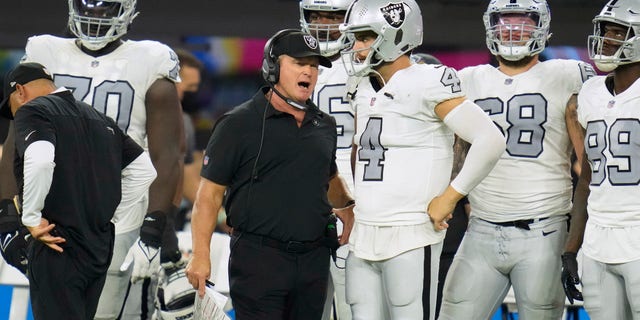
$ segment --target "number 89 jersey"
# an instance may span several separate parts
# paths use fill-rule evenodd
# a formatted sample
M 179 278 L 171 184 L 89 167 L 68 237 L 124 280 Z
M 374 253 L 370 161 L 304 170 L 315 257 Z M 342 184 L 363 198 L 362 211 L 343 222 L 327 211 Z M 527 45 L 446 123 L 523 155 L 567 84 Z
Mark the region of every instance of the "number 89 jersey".
M 126 41 L 112 52 L 95 58 L 83 52 L 75 43 L 75 39 L 61 38 L 47 35 L 29 37 L 23 62 L 37 62 L 45 66 L 53 75 L 55 84 L 59 87 L 63 86 L 73 91 L 74 97 L 91 105 L 97 110 L 114 119 L 120 128 L 129 135 L 132 139 L 146 150 L 146 117 L 145 96 L 149 87 L 158 79 L 166 78 L 177 83 L 179 70 L 177 55 L 168 47 L 156 41 Z
M 585 151 L 590 162 L 592 171 L 588 203 L 589 221 L 602 226 L 625 228 L 633 225 L 640 226 L 640 201 L 638 197 L 640 193 L 640 113 L 638 106 L 638 92 L 640 92 L 640 81 L 636 81 L 625 91 L 613 97 L 605 85 L 605 76 L 598 76 L 586 82 L 579 95 L 578 118 L 582 126 L 586 129 L 585 140 Z
M 570 160 L 572 149 L 566 126 L 565 111 L 569 99 L 580 90 L 583 81 L 594 74 L 590 65 L 574 60 L 562 60 L 556 59 L 538 63 L 527 71 L 512 77 L 489 65 L 476 66 L 463 69 L 459 73 L 468 98 L 480 106 L 501 130 L 506 137 L 507 148 L 489 175 L 469 193 L 469 199 L 474 215 L 486 220 L 497 222 L 546 217 L 568 213 L 571 207 L 571 196 L 572 188 L 570 172 L 571 165 Z
M 353 141 L 357 144 L 356 170 L 354 174 L 356 202 L 355 215 L 357 222 L 372 225 L 390 226 L 417 225 L 430 222 L 425 210 L 430 200 L 445 190 L 450 180 L 453 157 L 453 133 L 435 113 L 435 106 L 444 101 L 463 96 L 455 70 L 439 65 L 414 64 L 407 68 L 397 71 L 386 85 L 376 92 L 368 78 L 364 78 L 359 84 L 353 102 L 356 112 L 356 134 Z

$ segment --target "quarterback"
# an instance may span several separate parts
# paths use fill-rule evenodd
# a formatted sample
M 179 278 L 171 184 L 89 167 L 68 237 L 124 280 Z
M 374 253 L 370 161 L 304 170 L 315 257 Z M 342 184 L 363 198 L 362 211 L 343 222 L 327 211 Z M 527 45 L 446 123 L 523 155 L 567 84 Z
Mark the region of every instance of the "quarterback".
M 434 319 L 439 258 L 446 225 L 457 202 L 473 188 L 491 169 L 505 148 L 505 139 L 478 106 L 465 98 L 455 70 L 441 65 L 414 64 L 410 59 L 411 50 L 422 43 L 422 17 L 417 2 L 410 0 L 392 4 L 386 0 L 353 1 L 350 5 L 343 30 L 352 42 L 350 49 L 341 52 L 349 75 L 361 78 L 355 91 L 350 93 L 356 116 L 356 131 L 354 139 L 355 222 L 349 242 L 350 250 L 346 263 L 347 300 L 351 306 L 354 319 L 424 319 Z M 452 167 L 454 133 L 472 144 L 467 161 L 458 176 L 449 184 Z M 423 296 L 428 297 L 427 302 L 423 304 Z

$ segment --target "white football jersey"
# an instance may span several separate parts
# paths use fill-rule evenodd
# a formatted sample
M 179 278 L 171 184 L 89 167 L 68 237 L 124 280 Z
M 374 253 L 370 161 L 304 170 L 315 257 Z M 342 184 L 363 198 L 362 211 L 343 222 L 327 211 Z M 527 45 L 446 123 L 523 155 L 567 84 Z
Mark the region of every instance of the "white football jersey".
M 584 81 L 594 74 L 593 68 L 588 64 L 579 61 L 555 59 L 537 63 L 528 71 L 512 77 L 507 75 L 490 65 L 483 65 L 465 68 L 459 72 L 463 87 L 468 98 L 480 106 L 501 130 L 506 137 L 506 150 L 488 176 L 468 194 L 473 214 L 482 219 L 497 222 L 546 217 L 567 214 L 571 208 L 572 183 L 571 178 L 571 161 L 572 145 L 567 132 L 565 114 L 567 103 L 573 95 L 578 93 Z
M 353 140 L 357 145 L 357 158 L 354 176 L 356 201 L 355 212 L 356 222 L 369 225 L 386 226 L 403 226 L 429 223 L 429 229 L 433 231 L 426 209 L 431 199 L 443 192 L 449 184 L 452 166 L 452 157 L 453 133 L 435 113 L 434 107 L 443 101 L 463 96 L 460 87 L 460 82 L 454 69 L 438 65 L 414 64 L 407 68 L 397 71 L 386 85 L 376 92 L 368 78 L 364 78 L 359 84 L 353 103 L 356 113 L 356 133 Z M 433 237 L 439 239 L 444 236 L 444 232 L 436 235 L 434 230 Z
M 614 96 L 605 86 L 605 76 L 599 76 L 591 79 L 585 83 L 578 97 L 578 118 L 582 126 L 586 129 L 585 140 L 585 151 L 592 167 L 583 170 L 592 169 L 588 207 L 589 217 L 582 246 L 584 254 L 596 260 L 608 263 L 621 263 L 640 259 L 640 108 L 638 108 L 640 100 L 640 81 L 636 81 L 627 90 Z
M 114 119 L 120 128 L 146 150 L 146 119 L 145 96 L 149 88 L 157 79 L 166 78 L 175 82 L 179 81 L 179 69 L 177 56 L 168 46 L 154 41 L 126 41 L 112 52 L 103 56 L 93 57 L 83 52 L 75 43 L 76 39 L 61 38 L 47 35 L 29 37 L 23 62 L 37 62 L 45 66 L 53 75 L 55 84 L 59 87 L 63 86 L 73 91 L 74 97 L 91 105 L 97 110 Z
M 353 192 L 353 182 L 350 158 L 355 125 L 354 120 L 354 113 L 347 98 L 347 83 L 348 75 L 341 59 L 332 62 L 332 67 L 328 68 L 320 66 L 319 74 L 316 86 L 311 100 L 324 112 L 334 117 L 337 125 L 337 134 L 338 136 L 336 154 L 336 161 L 340 175 L 343 177 L 348 186 L 350 191 Z
M 155 41 L 126 41 L 112 52 L 95 58 L 83 52 L 75 43 L 76 39 L 61 38 L 47 35 L 29 37 L 22 62 L 36 62 L 42 64 L 52 73 L 55 84 L 59 87 L 63 86 L 73 91 L 74 97 L 91 105 L 97 110 L 114 119 L 120 128 L 128 134 L 134 141 L 147 150 L 146 117 L 145 96 L 149 88 L 157 79 L 166 78 L 175 82 L 179 81 L 179 69 L 177 55 L 167 46 Z M 147 210 L 148 196 L 133 209 L 140 214 L 124 214 L 116 224 L 116 233 L 123 233 L 140 227 Z

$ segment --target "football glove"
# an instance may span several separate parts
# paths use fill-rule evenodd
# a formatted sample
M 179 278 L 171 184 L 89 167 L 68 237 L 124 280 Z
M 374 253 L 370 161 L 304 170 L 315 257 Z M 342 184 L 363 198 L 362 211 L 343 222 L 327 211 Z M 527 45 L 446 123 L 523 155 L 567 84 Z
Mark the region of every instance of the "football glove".
M 179 208 L 172 206 L 169 213 L 166 217 L 166 224 L 162 236 L 162 242 L 160 258 L 161 263 L 176 263 L 180 261 L 182 255 L 179 249 L 178 242 L 175 227 L 175 219 Z
M 21 271 L 24 274 L 26 274 L 28 261 L 26 253 L 28 245 L 33 239 L 28 229 L 21 224 L 19 215 L 13 201 L 9 199 L 4 199 L 0 201 L 0 252 L 7 263 Z
M 160 248 L 163 229 L 164 231 L 166 215 L 158 210 L 147 215 L 144 220 L 140 232 L 140 236 L 129 250 L 120 269 L 122 271 L 127 271 L 133 262 L 133 268 L 130 281 L 134 283 L 140 280 L 150 277 L 160 269 Z
M 576 288 L 576 285 L 580 284 L 580 279 L 578 273 L 577 253 L 571 252 L 566 252 L 561 256 L 562 264 L 562 271 L 561 278 L 563 287 L 566 295 L 570 303 L 573 304 L 575 300 L 583 301 L 583 297 L 581 292 Z

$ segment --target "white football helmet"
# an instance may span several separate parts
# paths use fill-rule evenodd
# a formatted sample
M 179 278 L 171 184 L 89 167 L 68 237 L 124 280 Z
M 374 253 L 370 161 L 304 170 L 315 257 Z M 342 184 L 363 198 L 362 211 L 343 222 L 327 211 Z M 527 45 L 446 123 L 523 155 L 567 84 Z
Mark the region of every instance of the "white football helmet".
M 612 71 L 620 65 L 632 63 L 640 61 L 640 4 L 638 1 L 626 0 L 612 0 L 607 3 L 599 14 L 593 19 L 594 29 L 593 35 L 588 37 L 588 48 L 590 57 L 601 71 L 606 72 Z M 604 28 L 605 24 L 615 24 L 626 29 L 626 33 L 623 38 L 616 39 L 609 37 L 605 37 Z M 609 45 L 620 46 L 613 55 L 607 55 L 603 54 L 603 48 L 605 45 L 605 40 Z
M 312 11 L 331 12 L 340 12 L 344 14 L 348 8 L 352 0 L 301 0 L 300 5 L 300 23 L 302 30 L 314 36 L 319 42 L 320 51 L 323 56 L 330 57 L 336 54 L 345 47 L 345 36 L 341 33 L 337 39 L 333 40 L 330 38 L 330 34 L 336 34 L 340 32 L 339 27 L 342 22 L 335 24 L 322 24 L 309 22 L 309 16 Z
M 486 43 L 488 48 L 493 55 L 497 55 L 509 61 L 517 61 L 527 56 L 532 56 L 543 51 L 550 36 L 550 11 L 546 0 L 492 0 L 489 4 L 483 18 L 486 31 Z M 525 15 L 538 24 L 532 28 L 524 24 L 506 24 L 502 23 L 501 19 L 504 14 L 518 14 Z M 530 36 L 527 38 L 522 38 L 524 34 Z
M 388 0 L 355 0 L 348 9 L 345 19 L 345 23 L 341 26 L 341 30 L 345 33 L 352 47 L 356 32 L 373 31 L 378 36 L 369 48 L 358 50 L 351 49 L 342 51 L 342 57 L 349 76 L 363 76 L 371 72 L 372 68 L 384 62 L 391 62 L 423 43 L 423 29 L 421 12 L 417 3 L 413 0 L 399 0 L 395 3 Z M 366 59 L 359 61 L 356 52 L 369 50 Z
M 164 276 L 159 283 L 156 296 L 156 305 L 158 312 L 158 320 L 184 320 L 193 319 L 194 315 L 194 307 L 196 291 L 188 281 L 183 267 L 176 268 L 164 269 Z
M 103 48 L 109 43 L 120 38 L 127 33 L 129 26 L 137 15 L 136 8 L 136 0 L 108 0 L 104 1 L 96 0 L 68 0 L 69 12 L 69 19 L 68 23 L 70 31 L 80 39 L 84 47 L 94 51 Z

